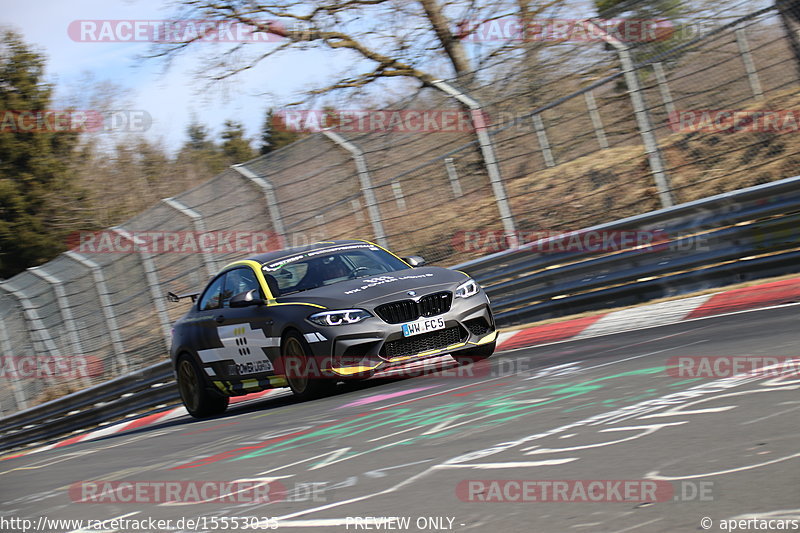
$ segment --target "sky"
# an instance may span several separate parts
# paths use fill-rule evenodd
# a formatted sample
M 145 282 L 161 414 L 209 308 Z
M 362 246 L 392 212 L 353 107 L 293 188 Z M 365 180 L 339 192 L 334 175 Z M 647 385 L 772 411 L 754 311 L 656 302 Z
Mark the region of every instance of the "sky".
M 175 0 L 0 0 L 4 2 L 0 16 L 0 27 L 10 27 L 22 34 L 25 41 L 47 57 L 47 79 L 56 85 L 56 109 L 74 102 L 74 98 L 86 97 L 86 87 L 80 83 L 88 74 L 97 82 L 107 80 L 127 90 L 120 107 L 148 113 L 154 120 L 145 136 L 172 151 L 177 150 L 186 139 L 186 128 L 193 118 L 206 125 L 217 137 L 227 119 L 243 122 L 248 138 L 258 137 L 267 108 L 280 109 L 300 99 L 304 90 L 322 86 L 346 73 L 352 74 L 356 63 L 353 53 L 342 51 L 333 54 L 328 50 L 313 49 L 293 50 L 271 58 L 232 80 L 211 87 L 197 75 L 202 68 L 204 56 L 216 56 L 229 45 L 217 43 L 196 43 L 167 68 L 163 60 L 142 58 L 152 50 L 152 44 L 140 42 L 77 42 L 68 32 L 71 22 L 91 20 L 168 20 L 175 17 Z M 590 16 L 592 0 L 574 0 L 570 16 Z M 266 42 L 250 45 L 253 50 L 276 48 L 280 42 Z M 468 54 L 479 53 L 479 45 L 467 46 Z M 736 0 L 736 5 L 747 5 L 747 0 Z
M 80 42 L 67 30 L 81 21 L 117 21 L 168 20 L 176 18 L 176 0 L 0 0 L 4 3 L 0 18 L 0 27 L 9 27 L 22 34 L 25 41 L 47 57 L 47 79 L 56 86 L 54 108 L 59 109 L 69 105 L 82 109 L 92 109 L 79 103 L 88 95 L 84 81 L 88 74 L 95 82 L 110 81 L 126 91 L 119 108 L 148 113 L 153 120 L 145 136 L 174 153 L 186 140 L 186 128 L 193 119 L 208 126 L 217 139 L 225 121 L 230 119 L 243 123 L 248 138 L 258 138 L 267 108 L 280 109 L 300 99 L 304 90 L 327 85 L 345 73 L 352 74 L 360 64 L 352 52 L 315 49 L 292 50 L 270 58 L 244 74 L 210 87 L 197 73 L 202 69 L 204 56 L 216 56 L 230 45 L 217 43 L 197 43 L 167 67 L 164 60 L 142 58 L 152 51 L 153 44 L 142 42 Z M 277 47 L 279 41 L 249 45 L 252 50 L 263 46 L 265 51 Z M 467 45 L 468 54 L 479 53 L 480 45 Z M 401 93 L 410 86 L 397 80 L 394 85 Z M 376 98 L 385 99 L 388 93 L 378 90 Z
M 296 101 L 302 90 L 319 84 L 347 66 L 332 60 L 330 54 L 312 50 L 290 52 L 276 57 L 230 82 L 225 82 L 210 89 L 206 83 L 198 78 L 197 72 L 202 66 L 202 55 L 213 55 L 224 46 L 217 43 L 198 43 L 195 50 L 181 56 L 167 69 L 164 60 L 141 58 L 151 50 L 149 43 L 75 42 L 67 31 L 71 22 L 85 20 L 169 20 L 174 14 L 174 8 L 164 0 L 40 0 L 21 1 L 4 0 L 0 24 L 21 33 L 25 41 L 47 57 L 47 80 L 56 84 L 56 105 L 67 102 L 86 91 L 78 82 L 88 74 L 98 81 L 110 81 L 126 90 L 124 107 L 148 112 L 154 120 L 146 136 L 173 151 L 184 142 L 186 128 L 193 116 L 218 135 L 225 120 L 230 119 L 244 123 L 248 137 L 258 137 L 267 107 L 279 108 L 289 102 Z M 276 47 L 277 43 L 258 43 L 253 46 Z

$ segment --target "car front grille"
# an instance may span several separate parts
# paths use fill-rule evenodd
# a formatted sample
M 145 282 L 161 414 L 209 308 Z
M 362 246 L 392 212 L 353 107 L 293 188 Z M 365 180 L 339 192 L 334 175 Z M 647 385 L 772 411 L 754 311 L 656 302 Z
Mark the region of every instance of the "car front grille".
M 429 317 L 438 315 L 449 311 L 452 303 L 452 293 L 448 291 L 445 291 L 424 296 L 416 302 L 410 299 L 392 302 L 380 305 L 375 308 L 376 314 L 387 323 L 394 324 L 413 321 L 421 317 Z
M 456 326 L 445 329 L 399 339 L 399 340 L 386 342 L 382 348 L 380 354 L 384 357 L 388 359 L 405 356 L 412 356 L 426 351 L 441 349 L 453 344 L 456 344 L 464 340 L 464 330 L 460 327 Z
M 421 297 L 418 303 L 419 312 L 422 317 L 429 317 L 438 315 L 449 311 L 452 301 L 452 293 L 448 291 L 445 291 Z
M 417 303 L 412 300 L 401 300 L 377 306 L 375 310 L 377 315 L 386 322 L 392 324 L 407 322 L 415 320 L 419 317 L 419 313 Z

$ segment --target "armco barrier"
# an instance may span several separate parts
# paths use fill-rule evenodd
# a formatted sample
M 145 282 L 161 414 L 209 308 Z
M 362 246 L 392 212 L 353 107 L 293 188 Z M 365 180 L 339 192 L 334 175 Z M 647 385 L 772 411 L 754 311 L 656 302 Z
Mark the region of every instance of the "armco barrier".
M 777 215 L 794 212 L 797 208 L 800 191 L 800 177 L 793 177 L 771 183 L 722 194 L 683 204 L 583 229 L 574 233 L 581 233 L 623 230 L 662 230 L 669 234 L 676 234 L 718 228 L 749 218 L 753 209 L 766 204 L 775 206 L 772 214 Z M 460 264 L 452 268 L 469 272 L 485 286 L 490 286 L 495 280 L 515 275 L 534 266 L 533 261 L 538 260 L 537 266 L 542 267 L 561 264 L 570 257 L 579 258 L 587 254 L 578 253 L 562 255 L 536 253 L 535 249 L 564 236 L 557 236 L 521 246 L 517 249 L 495 253 L 485 257 Z
M 582 230 L 576 234 L 625 230 L 650 230 L 667 237 L 653 249 L 633 247 L 613 252 L 582 252 L 542 253 L 541 249 L 562 236 L 549 238 L 452 267 L 474 276 L 488 291 L 500 326 L 597 309 L 630 304 L 746 280 L 800 271 L 800 177 L 794 177 L 628 218 Z M 178 399 L 170 363 L 166 361 L 142 370 L 0 419 L 1 450 L 52 438 Z
M 596 300 L 589 308 L 623 305 L 798 270 L 787 259 L 800 245 L 800 233 L 797 229 L 800 216 L 800 177 L 795 177 L 640 215 L 526 244 L 516 249 L 498 253 L 453 267 L 469 273 L 485 287 L 493 302 L 499 325 L 506 326 L 588 310 L 581 302 Z M 593 232 L 613 232 L 621 230 L 646 230 L 663 234 L 667 239 L 653 248 L 630 248 L 614 252 L 602 251 L 593 252 L 581 251 L 546 253 L 553 243 Z M 627 293 L 626 298 L 606 300 L 609 295 Z
M 1 449 L 6 449 L 25 444 L 51 438 L 73 431 L 98 424 L 167 402 L 175 402 L 179 397 L 170 361 L 165 361 L 141 370 L 45 403 L 0 419 Z
M 646 299 L 679 294 L 690 289 L 669 281 L 676 275 L 702 271 L 709 282 L 703 286 L 694 288 L 707 288 L 721 285 L 715 265 L 722 271 L 735 272 L 730 262 L 741 263 L 743 275 L 747 271 L 748 277 L 733 278 L 728 282 L 753 280 L 752 269 L 743 264 L 760 256 L 763 260 L 761 264 L 781 263 L 784 255 L 792 253 L 800 244 L 797 238 L 788 238 L 800 222 L 800 214 L 740 225 L 734 225 L 709 233 L 676 239 L 663 246 L 676 248 L 659 251 L 638 250 L 621 252 L 605 256 L 575 261 L 555 269 L 545 269 L 488 287 L 488 292 L 498 310 L 498 322 L 503 325 L 534 319 L 550 318 L 574 311 L 568 307 L 573 297 L 595 291 L 623 285 L 635 293 L 637 284 L 647 281 L 664 284 L 665 290 L 659 295 L 649 295 Z M 539 304 L 534 312 L 527 314 L 513 309 L 538 301 L 549 302 L 552 308 L 564 310 L 544 313 L 545 306 Z M 691 247 L 693 252 L 689 256 L 681 252 L 681 246 Z M 645 299 L 637 299 L 616 304 L 637 303 Z

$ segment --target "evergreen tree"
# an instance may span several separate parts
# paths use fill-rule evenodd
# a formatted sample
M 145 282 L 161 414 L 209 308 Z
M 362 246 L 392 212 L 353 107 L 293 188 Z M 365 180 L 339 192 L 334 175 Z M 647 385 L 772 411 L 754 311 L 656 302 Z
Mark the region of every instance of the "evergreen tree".
M 202 150 L 213 151 L 216 149 L 213 142 L 210 138 L 210 134 L 208 129 L 205 125 L 201 124 L 194 118 L 191 123 L 187 126 L 187 131 L 188 141 L 184 144 L 185 148 L 198 151 Z
M 186 163 L 197 168 L 197 172 L 201 174 L 208 172 L 212 176 L 223 171 L 226 166 L 226 159 L 221 147 L 216 144 L 211 138 L 207 127 L 194 119 L 187 127 L 186 133 L 188 138 L 184 144 L 178 156 L 178 161 Z
M 27 268 L 44 262 L 66 248 L 67 234 L 77 226 L 70 216 L 81 205 L 81 193 L 70 178 L 70 167 L 79 139 L 78 132 L 48 131 L 46 127 L 33 131 L 23 131 L 15 111 L 44 111 L 51 108 L 52 87 L 44 82 L 45 58 L 25 43 L 21 36 L 12 31 L 5 31 L 0 39 L 0 115 L 0 198 L 0 277 L 9 277 Z
M 281 116 L 275 115 L 272 109 L 267 109 L 260 137 L 261 143 L 259 149 L 259 153 L 263 155 L 290 144 L 303 137 L 302 133 L 291 131 L 287 128 Z
M 221 135 L 223 141 L 222 146 L 222 151 L 228 164 L 238 164 L 249 160 L 255 158 L 255 152 L 248 141 L 244 136 L 244 128 L 242 124 L 228 119 L 224 124 L 224 129 Z

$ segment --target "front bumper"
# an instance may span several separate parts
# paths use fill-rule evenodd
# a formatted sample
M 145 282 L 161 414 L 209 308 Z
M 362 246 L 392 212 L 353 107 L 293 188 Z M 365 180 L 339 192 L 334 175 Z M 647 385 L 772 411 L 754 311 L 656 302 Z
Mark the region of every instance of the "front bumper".
M 314 356 L 317 360 L 328 361 L 323 367 L 333 375 L 343 377 L 362 377 L 384 369 L 411 361 L 459 351 L 490 343 L 496 340 L 497 332 L 487 296 L 482 292 L 466 299 L 454 299 L 449 311 L 435 316 L 444 318 L 446 328 L 404 338 L 401 324 L 390 324 L 375 316 L 354 325 L 326 327 L 319 327 L 305 335 Z

